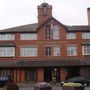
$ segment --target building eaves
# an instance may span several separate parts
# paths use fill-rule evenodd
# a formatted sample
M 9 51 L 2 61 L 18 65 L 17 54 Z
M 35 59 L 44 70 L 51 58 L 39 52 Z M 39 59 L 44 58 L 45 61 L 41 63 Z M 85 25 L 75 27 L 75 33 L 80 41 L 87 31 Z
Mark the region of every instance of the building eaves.
M 68 31 L 85 31 L 90 32 L 90 26 L 88 25 L 82 25 L 80 26 L 66 26 Z
M 20 32 L 37 32 L 38 24 L 39 23 L 33 23 L 35 24 L 31 24 L 19 26 L 11 28 L 0 30 L 0 33 L 8 33 L 11 32 L 9 33 Z

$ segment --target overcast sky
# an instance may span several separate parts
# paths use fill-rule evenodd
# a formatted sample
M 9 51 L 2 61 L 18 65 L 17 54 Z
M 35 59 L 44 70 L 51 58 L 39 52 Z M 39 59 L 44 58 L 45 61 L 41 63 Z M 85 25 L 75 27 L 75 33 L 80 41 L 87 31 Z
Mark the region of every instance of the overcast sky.
M 18 26 L 32 23 L 36 23 L 37 21 L 37 5 L 39 5 L 45 1 L 43 0 L 0 0 L 0 29 L 8 28 Z M 90 0 L 47 0 L 44 2 L 46 2 L 53 6 L 53 18 L 54 16 L 57 20 L 66 25 L 87 25 L 87 8 L 90 7 Z

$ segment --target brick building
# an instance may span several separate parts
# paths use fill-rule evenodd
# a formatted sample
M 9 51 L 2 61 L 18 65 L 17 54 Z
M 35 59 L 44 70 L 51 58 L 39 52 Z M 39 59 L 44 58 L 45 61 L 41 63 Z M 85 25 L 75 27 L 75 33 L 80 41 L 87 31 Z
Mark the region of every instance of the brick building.
M 61 81 L 67 79 L 71 77 L 78 76 L 82 76 L 86 77 L 90 79 L 90 35 L 90 8 L 86 9 L 88 10 L 88 23 L 89 25 L 81 26 L 73 26 L 65 25 L 60 22 L 53 17 L 52 14 L 52 6 L 46 3 L 42 3 L 42 4 L 38 6 L 38 23 L 36 23 L 25 25 L 7 29 L 1 30 L 0 31 L 0 76 L 11 76 L 13 80 L 17 82 L 34 81 L 51 81 L 54 79 L 56 79 L 56 81 Z

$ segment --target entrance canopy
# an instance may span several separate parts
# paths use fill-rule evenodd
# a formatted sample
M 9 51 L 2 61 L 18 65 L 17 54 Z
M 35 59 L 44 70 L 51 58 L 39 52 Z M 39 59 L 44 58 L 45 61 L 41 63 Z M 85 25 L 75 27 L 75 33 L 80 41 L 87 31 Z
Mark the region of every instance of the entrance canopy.
M 11 61 L 0 61 L 0 67 L 51 67 L 54 66 L 52 67 L 56 66 L 54 67 L 63 66 L 90 66 L 90 62 L 87 60 L 23 60 L 13 61 L 9 60 Z

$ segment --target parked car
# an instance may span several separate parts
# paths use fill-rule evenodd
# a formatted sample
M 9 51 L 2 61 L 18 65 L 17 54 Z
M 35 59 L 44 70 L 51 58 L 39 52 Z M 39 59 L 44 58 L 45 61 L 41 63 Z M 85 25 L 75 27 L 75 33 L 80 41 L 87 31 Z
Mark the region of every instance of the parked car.
M 64 83 L 72 82 L 76 83 L 80 83 L 85 86 L 89 86 L 90 84 L 90 80 L 84 77 L 73 77 L 69 79 L 62 82 L 61 83 L 62 86 Z
M 2 87 L 8 82 L 9 78 L 7 75 L 7 77 L 5 76 L 0 76 L 0 87 Z

